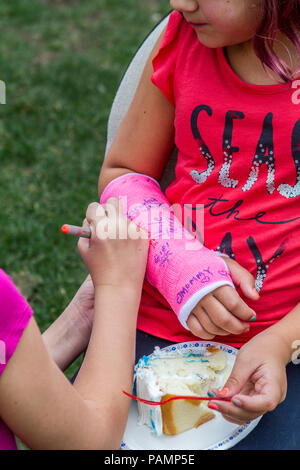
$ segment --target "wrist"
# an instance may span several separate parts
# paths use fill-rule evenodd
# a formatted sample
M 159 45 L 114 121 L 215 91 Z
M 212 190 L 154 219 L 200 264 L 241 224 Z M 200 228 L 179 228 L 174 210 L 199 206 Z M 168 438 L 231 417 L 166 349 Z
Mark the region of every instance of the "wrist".
M 144 277 L 143 275 L 133 277 L 122 275 L 121 276 L 119 271 L 115 276 L 111 275 L 107 276 L 106 277 L 102 276 L 98 278 L 92 276 L 92 279 L 95 291 L 101 289 L 114 289 L 115 291 L 119 290 L 131 292 L 140 292 L 142 288 Z
M 292 345 L 293 343 L 287 338 L 282 334 L 278 328 L 271 329 L 273 327 L 270 327 L 270 331 L 269 333 L 276 342 L 276 348 L 278 348 L 278 352 L 283 359 L 285 365 L 286 365 L 291 361 L 293 352 Z
M 87 315 L 85 310 L 79 302 L 76 301 L 76 296 L 66 308 L 62 314 L 65 324 L 66 328 L 66 332 L 71 333 L 73 338 L 79 338 L 87 344 L 92 328 L 92 321 L 91 317 Z
M 43 334 L 43 340 L 50 356 L 61 370 L 65 370 L 84 350 L 87 346 L 90 337 L 92 325 L 81 310 L 80 306 L 73 300 L 66 308 L 63 312 Z
M 100 319 L 105 321 L 105 318 L 115 319 L 118 318 L 127 318 L 127 322 L 136 321 L 140 303 L 141 295 L 141 290 L 135 286 L 121 284 L 118 286 L 107 284 L 95 285 L 95 314 L 94 323 Z
M 121 283 L 117 284 L 109 283 L 103 283 L 99 282 L 99 283 L 94 284 L 95 294 L 95 298 L 100 295 L 109 295 L 114 297 L 121 298 L 124 296 L 124 298 L 132 298 L 136 299 L 136 298 L 141 296 L 142 287 L 142 283 Z
M 277 325 L 274 325 L 260 333 L 251 340 L 250 341 L 254 340 L 261 341 L 263 345 L 264 351 L 269 350 L 272 355 L 277 357 L 283 364 L 285 366 L 290 362 L 292 353 L 291 346 L 284 336 L 280 332 L 277 328 L 273 328 Z

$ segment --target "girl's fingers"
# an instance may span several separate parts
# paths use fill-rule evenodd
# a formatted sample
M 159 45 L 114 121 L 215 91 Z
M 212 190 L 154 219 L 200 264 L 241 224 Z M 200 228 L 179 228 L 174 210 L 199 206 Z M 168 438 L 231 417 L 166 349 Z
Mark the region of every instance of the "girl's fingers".
M 213 408 L 220 412 L 227 419 L 228 417 L 233 420 L 241 420 L 243 421 L 252 420 L 265 413 L 274 410 L 283 399 L 282 390 L 273 383 L 273 386 L 267 387 L 263 393 L 244 394 L 242 393 L 237 394 L 232 397 L 231 402 L 220 402 L 222 401 L 215 402 L 211 402 Z M 218 397 L 218 392 L 214 394 Z
M 88 218 L 85 218 L 82 223 L 82 227 L 89 227 L 89 223 L 87 219 Z
M 125 217 L 123 211 L 122 205 L 120 200 L 116 198 L 108 198 L 105 204 L 105 210 L 109 218 L 110 217 L 117 217 L 117 218 L 121 217 Z
M 228 335 L 228 331 L 225 330 L 217 326 L 211 319 L 203 306 L 201 306 L 197 305 L 192 312 L 197 318 L 202 327 L 210 334 L 219 335 L 223 336 Z
M 82 253 L 88 249 L 90 244 L 90 239 L 82 237 L 79 237 L 77 246 L 80 254 L 81 253 Z M 93 230 L 86 218 L 85 218 L 82 223 L 82 227 L 90 227 L 92 231 Z
M 86 218 L 89 223 L 95 222 L 106 216 L 105 208 L 100 204 L 96 202 L 94 202 L 90 204 L 89 205 L 86 212 Z
M 253 275 L 243 267 L 234 260 L 230 258 L 224 257 L 222 258 L 229 268 L 232 279 L 235 285 L 239 287 L 245 296 L 255 301 L 259 299 L 259 294 L 255 287 L 255 281 Z
M 245 424 L 245 423 L 250 420 L 246 420 L 235 418 L 231 418 L 233 417 L 223 414 L 222 413 L 223 418 L 229 422 L 234 424 L 241 425 Z
M 275 389 L 266 394 L 255 394 L 250 396 L 248 395 L 244 395 L 240 394 L 236 395 L 232 398 L 233 403 L 240 408 L 246 412 L 252 413 L 256 413 L 261 414 L 269 411 L 273 411 L 281 400 L 279 395 Z
M 218 327 L 224 330 L 228 333 L 233 334 L 241 334 L 249 328 L 248 324 L 241 321 L 232 314 L 215 296 L 216 295 L 206 295 L 201 301 L 201 306 L 203 306 L 208 314 L 212 322 Z
M 187 324 L 191 331 L 194 335 L 200 338 L 209 340 L 213 339 L 215 335 L 213 335 L 208 332 L 202 327 L 197 318 L 192 312 L 188 317 Z
M 243 321 L 255 321 L 256 317 L 255 311 L 248 306 L 240 297 L 236 290 L 229 286 L 224 286 L 217 289 L 213 292 L 213 296 L 233 315 L 239 319 Z
M 238 423 L 238 424 L 255 419 L 266 412 L 263 410 L 259 410 L 251 411 L 235 405 L 234 403 L 222 401 L 211 401 L 208 407 L 221 413 L 223 417 L 231 422 Z

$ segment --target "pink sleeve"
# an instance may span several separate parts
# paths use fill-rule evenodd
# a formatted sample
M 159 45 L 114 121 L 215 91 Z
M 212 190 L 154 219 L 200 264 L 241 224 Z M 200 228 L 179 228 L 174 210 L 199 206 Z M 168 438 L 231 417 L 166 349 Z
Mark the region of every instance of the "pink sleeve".
M 184 21 L 182 16 L 178 11 L 173 11 L 170 16 L 159 50 L 152 62 L 154 71 L 151 76 L 151 80 L 162 92 L 171 103 L 175 105 L 174 92 L 174 74 L 176 66 L 176 61 L 178 53 L 178 45 L 181 27 Z
M 11 278 L 0 268 L 0 377 L 3 372 L 10 358 L 11 358 L 28 323 L 33 314 L 33 311 L 27 302 L 19 292 L 15 286 Z

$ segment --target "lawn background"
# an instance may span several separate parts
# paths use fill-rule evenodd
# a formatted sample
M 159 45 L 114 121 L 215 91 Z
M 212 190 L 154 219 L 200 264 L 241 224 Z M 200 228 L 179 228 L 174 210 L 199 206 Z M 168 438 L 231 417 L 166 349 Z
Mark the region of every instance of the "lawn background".
M 77 252 L 75 239 L 63 236 L 59 229 L 63 223 L 81 224 L 87 205 L 97 199 L 97 182 L 106 143 L 106 127 L 111 105 L 119 83 L 131 58 L 144 38 L 153 27 L 170 9 L 168 0 L 12 0 L 0 3 L 0 79 L 6 83 L 6 105 L 0 105 L 0 147 L 1 169 L 0 199 L 1 203 L 0 220 L 0 266 L 9 273 L 32 306 L 41 331 L 45 330 L 63 310 L 86 276 L 86 270 Z M 79 360 L 65 372 L 67 377 L 71 377 L 78 366 Z

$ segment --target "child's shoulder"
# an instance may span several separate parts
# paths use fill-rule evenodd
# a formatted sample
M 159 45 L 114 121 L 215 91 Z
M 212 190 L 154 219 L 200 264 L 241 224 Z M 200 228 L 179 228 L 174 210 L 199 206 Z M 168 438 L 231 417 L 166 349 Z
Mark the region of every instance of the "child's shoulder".
M 204 47 L 200 42 L 196 35 L 194 30 L 191 26 L 185 19 L 182 14 L 177 11 L 172 11 L 169 17 L 168 23 L 166 27 L 163 39 L 160 47 L 164 47 L 172 44 L 178 48 L 185 48 L 187 43 L 194 43 L 201 47 Z
M 179 12 L 174 11 L 169 15 L 168 23 L 165 30 L 158 50 L 152 62 L 153 68 L 153 73 L 151 77 L 152 82 L 157 86 L 172 104 L 176 104 L 176 91 L 173 83 L 178 79 L 182 85 L 182 76 L 190 76 L 190 71 L 193 71 L 195 67 L 195 59 L 199 65 L 203 60 L 203 53 L 206 48 L 200 42 L 194 30 Z

